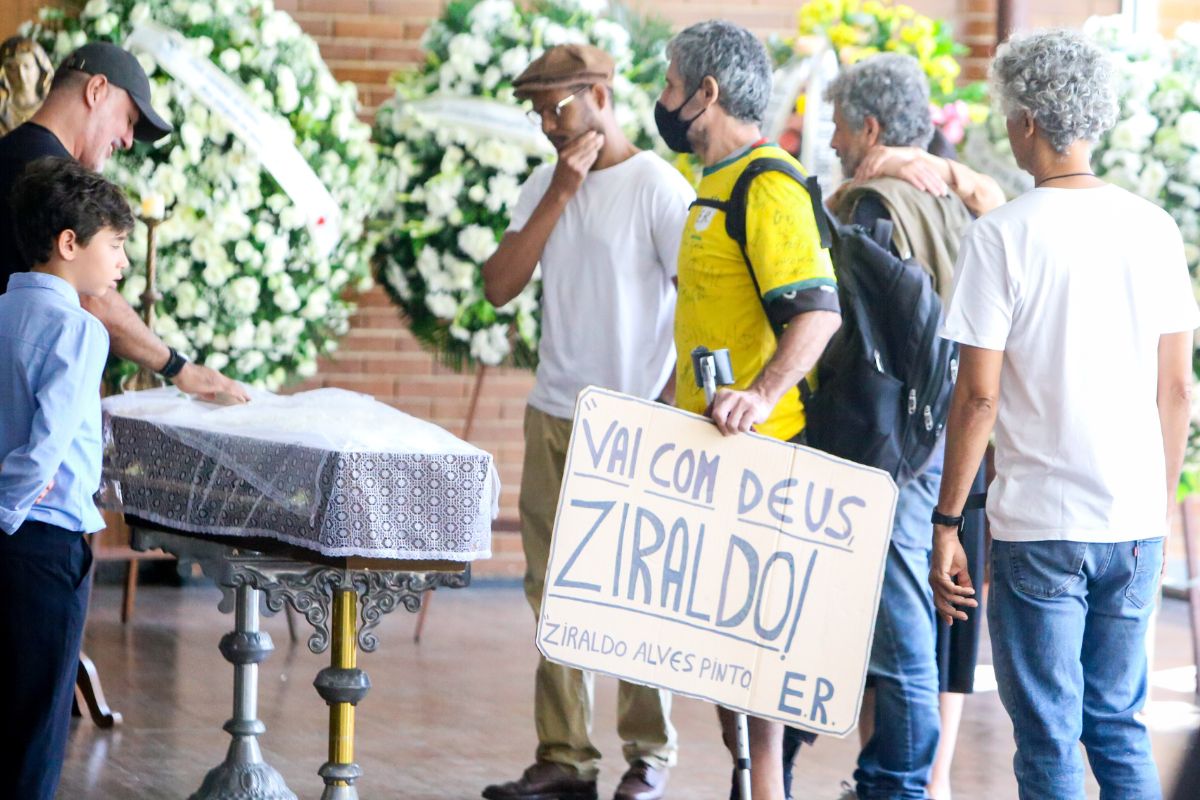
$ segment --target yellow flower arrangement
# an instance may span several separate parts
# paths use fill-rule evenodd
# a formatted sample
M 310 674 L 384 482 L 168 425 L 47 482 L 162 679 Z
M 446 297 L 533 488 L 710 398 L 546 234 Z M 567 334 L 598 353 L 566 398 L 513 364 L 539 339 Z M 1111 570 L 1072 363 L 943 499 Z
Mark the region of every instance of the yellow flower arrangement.
M 945 22 L 919 14 L 910 6 L 883 0 L 810 0 L 798 10 L 798 33 L 800 37 L 822 36 L 832 44 L 842 63 L 849 64 L 879 52 L 897 52 L 909 54 L 917 58 L 929 79 L 933 101 L 942 106 L 963 94 L 955 89 L 961 71 L 956 56 L 966 53 L 968 48 L 954 41 L 950 28 Z

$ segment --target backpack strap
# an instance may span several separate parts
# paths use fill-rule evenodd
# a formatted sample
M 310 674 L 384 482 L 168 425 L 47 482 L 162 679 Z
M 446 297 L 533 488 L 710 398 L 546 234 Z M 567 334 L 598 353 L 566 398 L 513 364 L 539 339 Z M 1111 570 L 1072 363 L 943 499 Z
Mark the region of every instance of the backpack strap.
M 706 198 L 698 198 L 690 205 L 713 208 L 725 212 L 726 234 L 737 243 L 758 297 L 763 303 L 763 294 L 748 249 L 746 222 L 749 190 L 755 178 L 767 172 L 780 172 L 790 177 L 806 189 L 812 206 L 822 248 L 829 249 L 833 243 L 833 231 L 828 213 L 824 206 L 819 182 L 815 176 L 806 176 L 790 162 L 780 158 L 759 158 L 750 162 L 734 184 L 728 199 L 724 201 Z M 772 323 L 772 329 L 778 338 L 782 333 L 782 328 Z
M 789 161 L 777 158 L 760 158 L 752 161 L 737 179 L 727 201 L 698 199 L 691 204 L 719 209 L 726 213 L 726 234 L 737 243 L 760 302 L 777 339 L 783 334 L 782 326 L 777 326 L 771 321 L 748 249 L 746 224 L 749 190 L 755 178 L 767 172 L 780 172 L 790 177 L 804 187 L 809 197 L 822 248 L 829 249 L 833 246 L 835 227 L 823 202 L 821 190 L 817 176 L 806 176 Z M 813 393 L 806 377 L 798 382 L 798 389 L 803 403 L 807 404 Z

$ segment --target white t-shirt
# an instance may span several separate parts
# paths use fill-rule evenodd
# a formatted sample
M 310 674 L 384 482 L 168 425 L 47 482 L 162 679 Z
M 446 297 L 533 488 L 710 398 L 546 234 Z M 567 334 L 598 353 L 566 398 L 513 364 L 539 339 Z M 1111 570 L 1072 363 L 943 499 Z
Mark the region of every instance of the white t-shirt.
M 954 289 L 942 335 L 966 345 L 1004 351 L 996 429 L 996 479 L 989 488 L 987 507 L 993 537 L 1005 541 L 1067 540 L 1093 542 L 1119 542 L 1165 535 L 1165 464 L 1157 400 L 1159 336 L 1196 329 L 1200 321 L 1179 231 L 1171 217 L 1157 206 L 1113 185 L 1090 189 L 1037 188 L 977 220 L 967 231 L 959 254 Z
M 577 393 L 590 384 L 645 398 L 657 398 L 674 368 L 673 319 L 676 293 L 673 284 L 683 227 L 695 192 L 680 173 L 652 152 L 641 152 L 618 164 L 589 174 L 565 208 L 545 246 L 540 262 L 543 295 L 537 380 L 527 402 L 543 412 L 566 420 L 573 416 Z M 554 164 L 538 167 L 525 182 L 511 217 L 509 231 L 519 231 L 528 221 L 551 182 Z

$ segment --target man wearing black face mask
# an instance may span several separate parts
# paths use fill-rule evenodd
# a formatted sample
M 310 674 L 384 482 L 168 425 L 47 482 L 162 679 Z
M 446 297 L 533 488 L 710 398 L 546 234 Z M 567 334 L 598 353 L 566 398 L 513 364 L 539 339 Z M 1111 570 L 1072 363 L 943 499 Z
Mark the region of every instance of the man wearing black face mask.
M 729 348 L 737 383 L 719 391 L 710 409 L 695 382 L 690 359 L 680 359 L 677 366 L 677 406 L 693 412 L 709 414 L 724 435 L 752 430 L 782 440 L 795 440 L 804 432 L 805 418 L 797 384 L 813 367 L 841 321 L 831 257 L 822 249 L 811 200 L 802 185 L 790 176 L 770 171 L 755 178 L 746 197 L 746 252 L 727 234 L 723 210 L 699 205 L 690 211 L 680 248 L 675 340 L 677 352 L 688 353 L 700 345 Z M 689 27 L 668 44 L 669 70 L 655 115 L 661 135 L 673 150 L 696 153 L 706 166 L 698 195 L 712 201 L 727 201 L 738 178 L 755 159 L 784 159 L 799 170 L 801 165 L 782 149 L 763 140 L 760 130 L 771 88 L 771 68 L 764 46 L 748 31 L 723 21 L 709 21 Z M 753 717 L 749 722 L 754 800 L 783 800 L 784 790 L 781 763 L 782 725 Z M 733 752 L 735 714 L 719 708 L 725 742 Z
M 673 283 L 681 232 L 693 192 L 682 175 L 653 153 L 640 151 L 621 133 L 612 105 L 613 60 L 600 49 L 583 45 L 552 47 L 513 82 L 518 96 L 531 104 L 530 114 L 558 151 L 557 164 L 542 165 L 530 175 L 511 214 L 509 229 L 483 270 L 487 300 L 499 307 L 524 292 L 540 262 L 543 294 L 538 376 L 525 413 L 525 454 L 519 502 L 526 564 L 525 591 L 535 616 L 539 616 L 554 520 L 578 391 L 591 384 L 650 399 L 669 397 L 675 359 L 671 333 L 675 295 Z M 482 795 L 490 800 L 596 800 L 599 752 L 591 741 L 592 675 L 540 659 L 535 682 L 536 761 L 518 780 L 487 787 Z M 621 681 L 618 690 L 618 730 L 629 767 L 615 793 L 616 800 L 656 800 L 662 797 L 676 754 L 676 733 L 669 719 L 670 693 Z

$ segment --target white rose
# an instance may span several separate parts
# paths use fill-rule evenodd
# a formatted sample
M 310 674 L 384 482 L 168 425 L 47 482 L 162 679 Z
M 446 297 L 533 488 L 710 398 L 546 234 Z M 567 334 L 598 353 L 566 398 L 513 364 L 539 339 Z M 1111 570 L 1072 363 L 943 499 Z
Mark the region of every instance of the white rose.
M 416 265 L 418 271 L 421 276 L 428 281 L 431 277 L 439 272 L 441 268 L 440 263 L 440 256 L 437 250 L 433 246 L 426 244 L 422 249 L 417 258 Z
M 1169 178 L 1169 172 L 1163 163 L 1155 159 L 1150 159 L 1145 164 L 1139 177 L 1136 192 L 1147 199 L 1156 199 Z
M 65 31 L 59 31 L 55 39 L 54 51 L 56 55 L 65 56 L 69 54 L 74 48 L 71 35 Z
M 274 293 L 273 300 L 276 306 L 282 311 L 286 313 L 293 313 L 300 309 L 302 302 L 297 292 L 290 282 Z
M 150 10 L 147 4 L 139 2 L 133 6 L 129 14 L 129 21 L 131 26 L 135 27 L 146 20 L 150 17 Z
M 198 155 L 204 146 L 204 134 L 198 126 L 190 121 L 183 123 L 180 129 L 180 138 L 185 148 L 190 151 L 195 151 Z
M 1184 144 L 1196 149 L 1200 149 L 1200 111 L 1191 110 L 1180 115 L 1175 126 L 1180 139 Z
M 179 318 L 186 319 L 195 315 L 195 304 L 198 299 L 198 291 L 194 284 L 184 282 L 178 285 L 172 293 L 175 301 L 175 308 L 174 315 Z
M 323 287 L 318 287 L 308 298 L 303 308 L 300 313 L 301 317 L 312 320 L 324 318 L 328 313 L 331 296 L 328 290 Z
M 448 51 L 451 59 L 459 63 L 466 62 L 473 64 L 484 65 L 490 61 L 493 52 L 490 44 L 485 38 L 465 33 L 459 33 L 452 37 L 448 45 Z
M 189 8 L 187 16 L 190 23 L 194 25 L 202 25 L 210 21 L 213 17 L 213 10 L 206 0 L 192 4 Z
M 140 295 L 145 291 L 146 285 L 146 279 L 144 275 L 132 275 L 122 281 L 120 290 L 122 294 L 132 305 L 137 306 L 140 302 Z
M 472 224 L 460 231 L 457 238 L 457 244 L 462 252 L 478 264 L 483 264 L 495 251 L 498 245 L 494 234 L 491 229 L 478 225 Z
M 430 312 L 436 316 L 443 319 L 452 319 L 457 315 L 458 309 L 458 304 L 452 295 L 442 292 L 431 292 L 426 295 L 425 303 Z
M 201 274 L 202 278 L 208 286 L 216 288 L 223 286 L 230 273 L 221 262 L 215 261 L 206 265 Z
M 260 367 L 265 363 L 265 359 L 262 353 L 258 351 L 248 351 L 238 359 L 236 366 L 237 371 L 243 375 L 251 373 Z
M 264 253 L 265 257 L 264 271 L 268 274 L 273 274 L 283 271 L 286 265 L 287 258 L 290 252 L 288 242 L 282 238 L 274 238 L 267 242 Z
M 328 96 L 322 93 L 317 99 L 312 111 L 313 117 L 318 120 L 322 120 L 327 119 L 332 111 L 332 105 Z
M 229 348 L 236 351 L 241 351 L 249 349 L 253 344 L 255 332 L 255 328 L 254 323 L 247 319 L 243 319 L 228 337 L 229 344 Z M 216 340 L 214 337 L 214 347 Z
M 295 74 L 288 66 L 279 66 L 276 71 L 277 84 L 275 94 L 279 110 L 285 114 L 291 114 L 298 106 L 301 99 Z
M 273 343 L 273 331 L 271 323 L 265 320 L 260 322 L 256 328 L 254 344 L 259 350 L 266 350 L 270 349 Z
M 307 359 L 300 362 L 296 368 L 296 374 L 302 378 L 310 378 L 316 374 L 317 370 L 317 365 L 315 360 Z
M 229 73 L 234 73 L 239 70 L 242 62 L 240 53 L 235 48 L 227 48 L 220 53 L 218 60 L 223 69 Z
M 498 365 L 510 351 L 506 327 L 502 325 L 493 325 L 486 329 L 477 331 L 472 335 L 470 351 L 473 357 L 490 366 Z
M 1200 185 L 1200 152 L 1190 157 L 1186 166 L 1186 175 L 1188 182 L 1198 185 Z
M 515 177 L 509 174 L 499 174 L 489 179 L 485 203 L 488 210 L 498 214 L 504 209 L 513 207 L 519 198 L 520 190 L 520 183 Z
M 115 30 L 120 20 L 113 14 L 109 13 L 104 15 L 95 22 L 93 30 L 97 36 L 108 36 Z
M 90 0 L 84 7 L 81 13 L 82 18 L 87 19 L 94 19 L 99 17 L 108 12 L 109 8 L 108 0 Z
M 230 309 L 245 314 L 251 314 L 259 308 L 260 283 L 256 278 L 244 276 L 235 279 L 225 288 L 224 293 L 225 302 Z
M 305 226 L 306 220 L 304 212 L 299 208 L 294 205 L 290 205 L 279 214 L 281 226 L 286 229 L 291 230 L 299 229 Z
M 521 73 L 529 64 L 531 60 L 529 50 L 523 46 L 519 45 L 504 52 L 501 56 L 499 62 L 499 66 L 502 72 L 511 79 Z
M 456 172 L 461 165 L 465 156 L 464 152 L 460 147 L 452 145 L 445 150 L 440 166 L 440 172 L 450 174 Z
M 202 323 L 191 328 L 190 339 L 192 345 L 197 348 L 206 346 L 211 342 L 214 333 L 212 327 L 206 323 Z
M 448 256 L 446 260 L 446 270 L 445 275 L 448 279 L 449 284 L 447 288 L 458 291 L 466 291 L 474 288 L 477 269 L 476 265 L 470 262 Z
M 213 370 L 220 371 L 222 370 L 229 364 L 229 357 L 223 353 L 215 352 L 208 355 L 203 364 Z
M 476 184 L 468 190 L 468 199 L 475 203 L 481 203 L 488 199 L 488 192 L 486 188 L 480 184 Z

